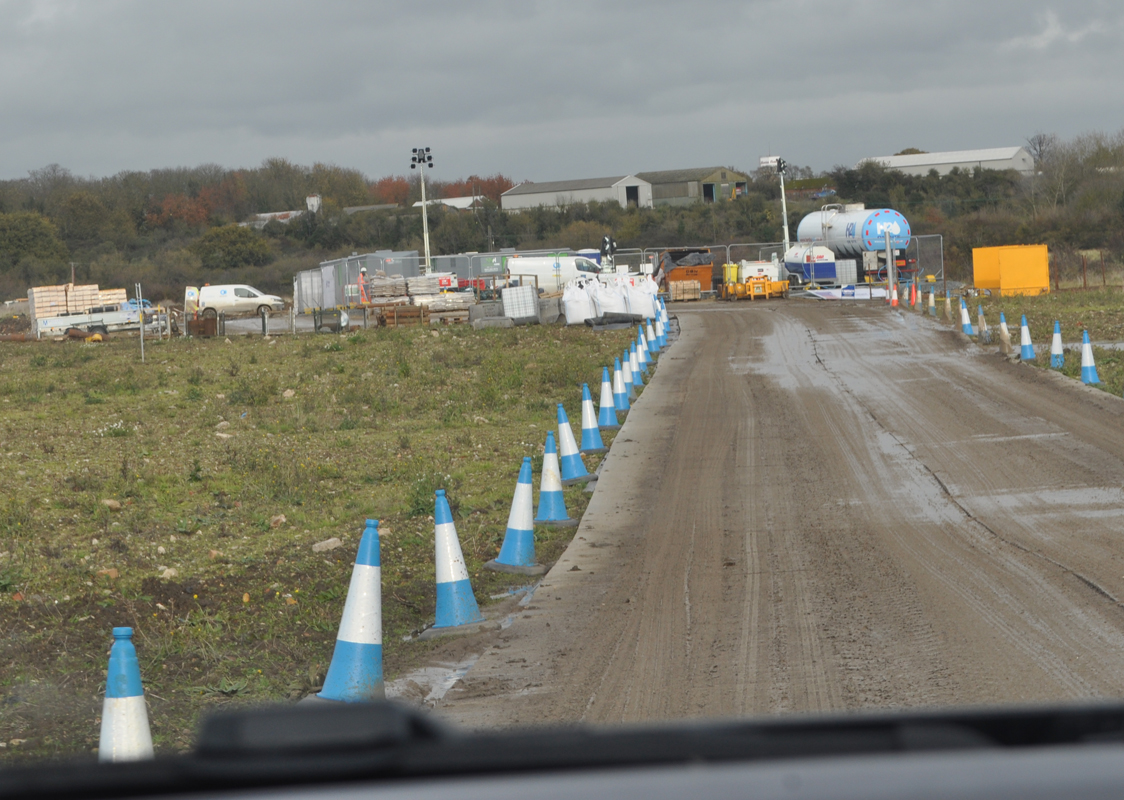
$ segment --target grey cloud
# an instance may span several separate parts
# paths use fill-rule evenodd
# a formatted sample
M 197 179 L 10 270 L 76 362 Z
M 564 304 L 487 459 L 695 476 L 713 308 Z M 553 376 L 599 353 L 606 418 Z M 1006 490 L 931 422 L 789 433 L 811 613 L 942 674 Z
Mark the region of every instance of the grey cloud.
M 0 1 L 0 122 L 0 177 L 17 177 L 53 161 L 85 174 L 209 162 L 248 166 L 274 154 L 305 163 L 329 161 L 359 168 L 374 176 L 407 170 L 409 148 L 421 142 L 436 148 L 440 173 L 452 176 L 501 171 L 518 178 L 547 179 L 721 162 L 751 167 L 766 149 L 820 169 L 912 145 L 935 149 L 1013 144 L 1038 129 L 1071 134 L 1124 127 L 1119 104 L 1107 102 L 1124 76 L 1124 14 L 1113 5 L 1096 2 L 891 3 L 886 0 L 775 2 L 517 2 L 325 3 L 263 2 L 99 3 Z

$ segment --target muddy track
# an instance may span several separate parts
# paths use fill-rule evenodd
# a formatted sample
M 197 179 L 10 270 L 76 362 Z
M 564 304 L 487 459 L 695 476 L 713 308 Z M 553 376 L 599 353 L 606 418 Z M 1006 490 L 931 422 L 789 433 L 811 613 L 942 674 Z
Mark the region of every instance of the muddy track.
M 768 304 L 700 305 L 679 312 L 682 332 L 617 439 L 576 539 L 523 612 L 440 705 L 438 712 L 467 727 L 567 721 L 611 722 L 864 708 L 1067 700 L 1124 695 L 1124 401 L 978 350 L 948 328 L 908 312 L 793 300 Z

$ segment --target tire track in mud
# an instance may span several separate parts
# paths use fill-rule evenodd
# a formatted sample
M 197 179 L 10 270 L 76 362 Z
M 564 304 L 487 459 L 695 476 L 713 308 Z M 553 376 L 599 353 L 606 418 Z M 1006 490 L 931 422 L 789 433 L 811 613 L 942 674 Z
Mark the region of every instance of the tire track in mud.
M 608 722 L 873 707 L 1069 699 L 1124 694 L 1124 553 L 1117 545 L 1124 537 L 1124 437 L 1118 429 L 1121 401 L 1070 391 L 1052 377 L 990 359 L 928 320 L 883 309 L 792 301 L 785 303 L 696 306 L 681 312 L 684 338 L 665 356 L 619 437 L 574 543 L 544 582 L 542 607 L 504 632 L 502 652 L 486 653 L 444 703 L 441 712 L 470 727 L 573 720 Z M 516 655 L 534 669 L 514 670 Z

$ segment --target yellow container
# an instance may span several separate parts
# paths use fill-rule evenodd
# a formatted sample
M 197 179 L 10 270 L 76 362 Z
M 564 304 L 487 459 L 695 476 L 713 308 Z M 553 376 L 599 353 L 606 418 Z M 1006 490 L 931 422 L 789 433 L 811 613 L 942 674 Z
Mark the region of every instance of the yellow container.
M 1049 294 L 1049 275 L 1048 250 L 1046 245 L 1021 245 L 973 249 L 974 284 L 977 289 L 998 290 L 1002 296 Z

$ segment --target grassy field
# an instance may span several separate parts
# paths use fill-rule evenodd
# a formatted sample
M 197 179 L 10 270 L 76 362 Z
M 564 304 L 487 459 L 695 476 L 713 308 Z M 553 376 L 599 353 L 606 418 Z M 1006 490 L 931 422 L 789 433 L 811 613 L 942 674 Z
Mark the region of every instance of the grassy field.
M 993 338 L 993 347 L 998 348 L 998 329 L 1000 311 L 1005 315 L 1014 348 L 1019 348 L 1019 328 L 1021 316 L 1025 313 L 1037 355 L 1035 366 L 1049 369 L 1050 361 L 1049 351 L 1055 320 L 1060 322 L 1066 357 L 1065 367 L 1058 371 L 1079 380 L 1080 372 L 1082 333 L 1087 330 L 1092 341 L 1106 343 L 1115 342 L 1124 344 L 1124 293 L 1120 289 L 1102 288 L 1085 291 L 1066 291 L 1037 296 L 983 297 L 968 299 L 969 316 L 973 325 L 977 325 L 977 305 L 981 303 Z M 1124 351 L 1094 346 L 1094 358 L 1101 381 L 1099 388 L 1119 396 L 1124 392 Z M 955 324 L 959 324 L 958 300 L 953 297 L 953 313 Z M 938 297 L 938 313 L 943 320 L 943 298 Z
M 0 344 L 0 566 L 0 760 L 89 753 L 95 749 L 111 627 L 133 626 L 158 752 L 189 748 L 199 714 L 214 704 L 296 699 L 319 684 L 330 658 L 363 519 L 381 519 L 385 668 L 389 679 L 422 661 L 433 645 L 402 638 L 432 622 L 434 609 L 433 492 L 446 488 L 479 602 L 525 581 L 479 569 L 498 553 L 522 456 L 534 457 L 536 489 L 545 433 L 555 427 L 555 403 L 564 401 L 576 434 L 580 432 L 580 383 L 588 382 L 597 399 L 602 364 L 611 364 L 635 333 L 541 326 L 476 332 L 461 326 L 318 336 L 148 342 L 146 364 L 140 364 L 138 341 Z M 551 563 L 573 534 L 540 529 L 535 537 L 541 562 Z M 580 486 L 566 490 L 567 507 L 577 517 L 587 503 Z M 338 549 L 314 553 L 311 545 L 335 536 L 344 542 Z

